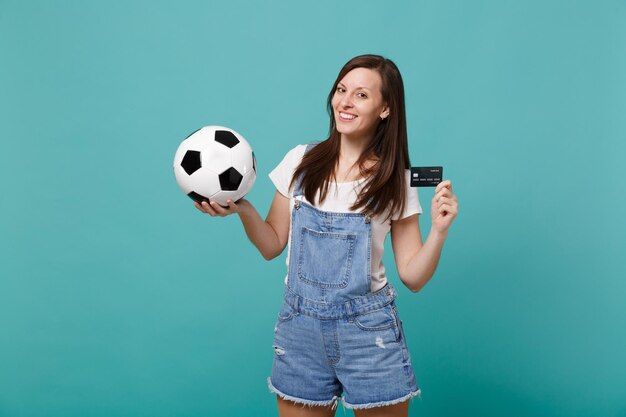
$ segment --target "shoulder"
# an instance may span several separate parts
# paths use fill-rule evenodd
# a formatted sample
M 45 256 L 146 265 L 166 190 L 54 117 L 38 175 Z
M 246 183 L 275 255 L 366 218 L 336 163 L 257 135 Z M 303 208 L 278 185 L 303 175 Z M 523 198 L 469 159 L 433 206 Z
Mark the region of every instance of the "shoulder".
M 296 169 L 302 159 L 306 149 L 306 144 L 302 144 L 296 146 L 288 151 L 283 158 L 270 175 L 278 175 L 291 177 L 292 172 Z
M 313 142 L 309 144 L 300 144 L 289 150 L 285 156 L 282 163 L 294 169 L 299 165 L 303 158 L 306 152 L 309 145 L 313 144 L 317 144 L 319 142 Z
M 289 159 L 293 162 L 299 163 L 304 155 L 307 147 L 307 144 L 299 144 L 287 152 L 286 157 L 284 157 Z
M 290 185 L 293 174 L 303 157 L 307 145 L 298 145 L 286 153 L 282 160 L 268 175 L 276 187 L 278 191 L 286 197 L 290 197 Z

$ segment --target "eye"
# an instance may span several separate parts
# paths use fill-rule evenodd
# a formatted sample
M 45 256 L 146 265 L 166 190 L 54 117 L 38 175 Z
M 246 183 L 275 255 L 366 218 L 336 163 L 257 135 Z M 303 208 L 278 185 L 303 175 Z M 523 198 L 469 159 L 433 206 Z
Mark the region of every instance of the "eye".
M 367 96 L 364 92 L 360 92 L 356 94 L 358 95 L 357 96 L 360 98 L 365 98 L 363 99 L 367 98 Z
M 346 90 L 342 87 L 338 86 L 336 90 L 336 91 L 340 93 L 344 93 L 345 91 Z

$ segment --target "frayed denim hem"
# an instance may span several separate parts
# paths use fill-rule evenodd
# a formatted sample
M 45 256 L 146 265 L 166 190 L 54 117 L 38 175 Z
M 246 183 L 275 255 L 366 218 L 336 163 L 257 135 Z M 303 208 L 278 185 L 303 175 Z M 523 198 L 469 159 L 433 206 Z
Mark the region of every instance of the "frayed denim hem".
M 271 377 L 268 377 L 267 379 L 269 391 L 278 395 L 283 399 L 291 401 L 304 406 L 327 406 L 332 405 L 331 409 L 335 409 L 339 400 L 339 397 L 335 396 L 330 400 L 323 400 L 319 401 L 307 400 L 285 394 L 275 388 L 271 382 Z
M 379 407 L 392 405 L 400 403 L 411 399 L 416 396 L 421 399 L 421 391 L 419 388 L 418 390 L 410 393 L 400 398 L 394 400 L 384 401 L 374 403 L 358 404 L 353 404 L 347 403 L 342 397 L 344 408 L 353 409 L 366 409 Z

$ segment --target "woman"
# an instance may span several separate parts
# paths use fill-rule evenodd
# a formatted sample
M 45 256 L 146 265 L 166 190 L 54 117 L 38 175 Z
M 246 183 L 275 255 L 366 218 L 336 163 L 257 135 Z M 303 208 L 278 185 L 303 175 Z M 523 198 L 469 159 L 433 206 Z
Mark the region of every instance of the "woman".
M 409 163 L 403 84 L 399 71 L 392 61 L 376 55 L 363 55 L 351 59 L 341 70 L 328 97 L 328 109 L 331 116 L 329 138 L 321 142 L 296 146 L 269 175 L 277 190 L 265 222 L 248 200 L 228 201 L 227 209 L 215 203 L 195 203 L 198 209 L 213 216 L 239 215 L 249 238 L 267 260 L 276 258 L 289 243 L 285 295 L 275 328 L 273 369 L 267 385 L 277 395 L 279 416 L 333 416 L 339 399 L 358 416 L 407 416 L 409 399 L 419 394 L 401 323 L 394 301 L 397 293 L 387 281 L 381 258 L 386 235 L 391 232 L 392 246 L 400 279 L 411 291 L 418 292 L 434 274 L 449 227 L 459 211 L 450 180 L 443 181 L 436 187 L 431 209 L 433 227 L 423 245 L 417 217 L 421 210 L 416 189 L 409 187 Z

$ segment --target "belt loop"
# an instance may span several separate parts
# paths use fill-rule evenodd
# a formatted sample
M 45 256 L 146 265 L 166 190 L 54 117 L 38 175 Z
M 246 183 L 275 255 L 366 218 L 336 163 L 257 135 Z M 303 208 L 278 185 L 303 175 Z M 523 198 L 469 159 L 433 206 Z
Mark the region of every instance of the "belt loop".
M 294 295 L 294 310 L 296 315 L 300 313 L 299 308 L 299 298 L 301 298 L 297 295 Z
M 352 323 L 354 320 L 354 315 L 352 309 L 351 301 L 347 301 L 345 304 L 347 319 L 348 317 L 348 322 Z

